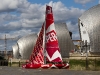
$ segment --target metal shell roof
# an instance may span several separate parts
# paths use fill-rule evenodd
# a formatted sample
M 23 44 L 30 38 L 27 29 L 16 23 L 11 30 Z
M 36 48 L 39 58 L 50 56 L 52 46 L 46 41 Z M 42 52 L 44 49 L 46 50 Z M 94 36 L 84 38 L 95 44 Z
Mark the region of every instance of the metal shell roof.
M 100 52 L 100 4 L 99 4 L 95 6 L 94 6 L 82 14 L 79 18 L 79 23 L 82 23 L 84 27 L 85 27 L 87 32 L 88 32 L 90 40 L 91 53 L 92 52 Z

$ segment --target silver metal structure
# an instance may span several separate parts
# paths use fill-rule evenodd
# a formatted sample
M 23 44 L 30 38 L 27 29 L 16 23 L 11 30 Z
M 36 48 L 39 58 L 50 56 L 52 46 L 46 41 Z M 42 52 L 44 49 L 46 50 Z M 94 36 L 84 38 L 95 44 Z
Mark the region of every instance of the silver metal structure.
M 59 44 L 62 57 L 64 58 L 69 57 L 69 52 L 72 50 L 74 50 L 74 45 L 72 41 L 71 37 L 67 28 L 67 27 L 66 23 L 57 23 L 59 24 L 55 24 L 55 26 L 57 34 Z
M 90 51 L 92 52 L 96 52 L 96 53 L 100 52 L 100 4 L 99 4 L 95 6 L 94 6 L 82 14 L 79 18 L 79 27 L 80 35 L 81 39 L 85 41 L 86 39 L 87 41 L 90 45 Z M 87 36 L 84 36 L 85 35 Z
M 19 48 L 19 53 L 21 54 L 21 58 L 24 59 L 29 59 L 30 58 L 30 54 L 31 54 L 34 46 L 37 38 L 37 34 L 31 34 L 29 35 L 28 35 L 24 37 L 23 37 L 17 41 Z
M 16 44 L 12 46 L 13 52 L 13 57 L 15 58 L 19 58 L 19 53 L 18 44 Z

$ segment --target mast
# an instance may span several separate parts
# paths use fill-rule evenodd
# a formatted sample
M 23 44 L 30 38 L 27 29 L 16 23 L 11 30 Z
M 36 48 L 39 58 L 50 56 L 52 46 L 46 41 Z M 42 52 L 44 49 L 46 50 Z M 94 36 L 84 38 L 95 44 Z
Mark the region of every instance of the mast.
M 44 23 L 44 37 L 43 35 L 44 40 L 43 38 L 44 42 L 43 40 L 44 46 L 44 64 L 46 64 L 46 42 L 45 44 L 46 40 L 46 28 L 45 30 L 46 26 L 46 22 L 45 24 L 46 20 Z M 45 16 L 46 16 L 46 15 L 45 14 Z
M 44 43 L 43 41 L 44 45 L 44 64 L 46 64 L 46 10 L 45 12 L 45 16 L 44 29 L 44 35 L 43 39 L 44 37 Z M 47 9 L 47 4 L 46 7 Z

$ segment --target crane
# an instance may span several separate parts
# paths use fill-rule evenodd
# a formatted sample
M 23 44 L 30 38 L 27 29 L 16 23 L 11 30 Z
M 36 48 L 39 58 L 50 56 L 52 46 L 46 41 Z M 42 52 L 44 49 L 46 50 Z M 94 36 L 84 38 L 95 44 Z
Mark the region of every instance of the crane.
M 15 40 L 19 38 L 7 38 L 6 33 L 4 38 L 0 38 L 0 40 L 5 40 L 5 45 L 4 56 L 7 56 L 7 40 Z

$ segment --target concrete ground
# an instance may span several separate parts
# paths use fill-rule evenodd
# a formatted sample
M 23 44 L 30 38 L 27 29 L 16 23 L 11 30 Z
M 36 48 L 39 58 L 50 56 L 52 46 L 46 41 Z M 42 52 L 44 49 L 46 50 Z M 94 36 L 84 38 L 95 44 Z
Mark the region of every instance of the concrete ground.
M 20 67 L 12 67 L 4 66 L 0 66 L 0 75 L 100 75 L 100 71 L 77 71 L 73 70 L 59 69 L 24 69 Z

